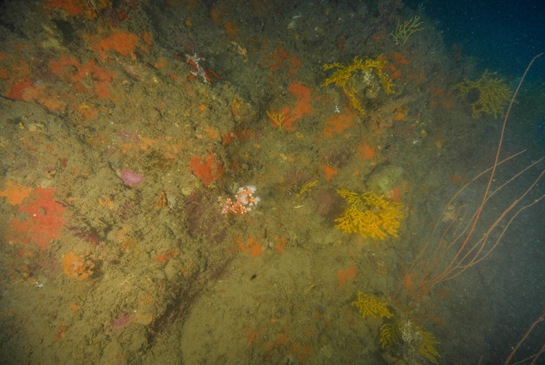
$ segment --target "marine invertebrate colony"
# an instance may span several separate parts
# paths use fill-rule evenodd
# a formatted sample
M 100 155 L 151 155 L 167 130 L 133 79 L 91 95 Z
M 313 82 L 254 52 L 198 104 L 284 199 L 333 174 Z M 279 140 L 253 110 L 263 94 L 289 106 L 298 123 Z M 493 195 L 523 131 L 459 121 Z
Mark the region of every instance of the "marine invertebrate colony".
M 191 52 L 183 57 L 175 54 L 175 58 L 181 59 L 189 64 L 193 67 L 193 71 L 190 71 L 191 75 L 188 76 L 188 80 L 193 78 L 198 77 L 202 78 L 205 83 L 210 83 L 214 84 L 214 80 L 210 77 L 210 73 L 217 78 L 220 79 L 220 78 L 212 69 L 204 68 L 200 63 L 201 60 L 204 60 L 204 58 L 200 57 L 196 54 L 191 54 Z
M 400 339 L 401 335 L 398 321 L 391 323 L 387 323 L 381 326 L 380 331 L 380 342 L 383 349 L 391 346 L 395 344 Z
M 403 359 L 408 363 L 415 363 L 425 357 L 434 364 L 437 364 L 437 358 L 441 357 L 434 345 L 441 343 L 436 340 L 433 334 L 423 331 L 414 321 L 410 320 L 400 308 L 387 301 L 380 301 L 376 295 L 368 294 L 358 291 L 356 301 L 352 302 L 352 305 L 357 307 L 364 320 L 368 315 L 374 318 L 380 317 L 388 319 L 395 317 L 395 321 L 383 324 L 380 329 L 380 335 L 379 339 L 382 349 L 390 348 L 394 348 L 395 355 L 390 355 L 391 358 Z
M 379 80 L 387 94 L 395 93 L 392 89 L 393 85 L 392 81 L 384 72 L 387 62 L 381 55 L 374 60 L 370 58 L 364 61 L 355 56 L 353 64 L 341 64 L 337 62 L 330 64 L 324 64 L 323 69 L 325 71 L 330 69 L 337 68 L 336 72 L 323 83 L 322 87 L 326 86 L 332 83 L 342 87 L 347 96 L 351 99 L 354 108 L 364 114 L 364 111 L 356 95 L 361 87 L 369 87 L 376 90 L 380 86 L 373 81 L 374 74 L 378 75 Z M 358 86 L 355 79 L 357 74 L 356 70 L 360 70 L 363 74 L 363 80 Z
M 344 189 L 336 190 L 345 200 L 349 205 L 341 216 L 334 221 L 339 222 L 335 227 L 346 233 L 359 233 L 365 237 L 384 239 L 388 234 L 397 237 L 397 232 L 400 225 L 399 219 L 405 217 L 401 211 L 403 205 L 400 203 L 386 200 L 383 196 L 378 196 L 372 192 L 367 192 L 361 195 Z
M 189 165 L 193 172 L 203 183 L 207 187 L 215 180 L 219 178 L 222 174 L 224 170 L 220 161 L 216 162 L 214 155 L 209 153 L 206 158 L 201 158 L 197 156 L 192 156 L 191 161 Z
M 410 36 L 415 33 L 422 30 L 424 28 L 418 28 L 424 23 L 419 21 L 420 17 L 414 17 L 408 21 L 402 22 L 398 22 L 397 26 L 395 31 L 391 33 L 391 35 L 396 44 L 404 45 Z
M 504 79 L 490 77 L 497 74 L 495 73 L 490 73 L 486 69 L 484 73 L 477 81 L 466 80 L 452 87 L 460 92 L 459 96 L 461 97 L 466 95 L 473 91 L 478 91 L 479 97 L 477 101 L 471 104 L 473 109 L 472 117 L 476 119 L 480 117 L 484 113 L 490 115 L 494 114 L 494 119 L 504 115 L 504 108 L 508 103 L 512 95 L 512 92 Z
M 241 215 L 251 210 L 251 207 L 257 205 L 261 199 L 258 197 L 253 195 L 257 189 L 255 186 L 248 186 L 245 188 L 240 187 L 237 192 L 235 196 L 236 200 L 234 202 L 232 199 L 228 198 L 224 200 L 219 196 L 219 200 L 222 205 L 222 214 L 226 214 L 230 212 L 236 215 Z
M 63 262 L 63 269 L 65 274 L 72 277 L 76 278 L 79 280 L 83 280 L 90 276 L 93 272 L 92 270 L 95 266 L 93 262 L 89 260 L 85 260 L 84 256 L 76 256 L 73 252 L 69 252 L 64 255 Z
M 394 316 L 389 309 L 386 302 L 381 301 L 374 295 L 370 294 L 366 294 L 358 290 L 357 295 L 357 300 L 351 304 L 358 308 L 359 312 L 364 319 L 368 315 L 374 318 L 381 317 L 390 318 Z
M 440 344 L 432 333 L 423 331 L 415 322 L 406 317 L 402 316 L 402 318 L 392 323 L 385 324 L 381 327 L 380 340 L 383 349 L 393 347 L 394 351 L 397 355 L 393 355 L 393 359 L 397 357 L 401 354 L 406 363 L 412 363 L 415 361 L 422 361 L 423 358 L 427 358 L 432 363 L 437 364 L 437 358 L 441 357 L 434 345 Z

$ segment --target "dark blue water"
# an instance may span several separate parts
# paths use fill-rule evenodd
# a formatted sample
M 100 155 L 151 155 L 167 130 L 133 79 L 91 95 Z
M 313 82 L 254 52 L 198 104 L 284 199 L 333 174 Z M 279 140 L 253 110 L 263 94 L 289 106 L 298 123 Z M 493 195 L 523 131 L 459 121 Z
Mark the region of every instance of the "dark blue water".
M 545 51 L 545 1 L 541 0 L 515 1 L 502 0 L 496 1 L 484 0 L 480 1 L 466 0 L 464 1 L 431 1 L 423 3 L 425 7 L 424 12 L 433 19 L 438 21 L 437 29 L 441 31 L 447 45 L 461 45 L 463 49 L 462 55 L 479 58 L 479 67 L 495 71 L 506 76 L 519 77 L 531 59 L 536 55 Z M 541 59 L 541 67 L 535 67 L 534 76 L 545 80 L 545 59 Z M 418 6 L 419 2 L 411 1 L 410 6 Z

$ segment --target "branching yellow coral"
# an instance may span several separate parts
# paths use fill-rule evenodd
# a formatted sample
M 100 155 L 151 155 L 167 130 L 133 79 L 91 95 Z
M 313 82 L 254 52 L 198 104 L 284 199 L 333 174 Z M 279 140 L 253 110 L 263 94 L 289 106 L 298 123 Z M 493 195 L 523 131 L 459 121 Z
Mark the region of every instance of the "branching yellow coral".
M 395 93 L 392 89 L 393 85 L 392 81 L 383 71 L 387 64 L 386 60 L 382 59 L 382 54 L 376 60 L 368 59 L 365 62 L 357 57 L 355 57 L 353 64 L 342 64 L 336 62 L 332 64 L 325 64 L 322 69 L 325 71 L 335 68 L 336 72 L 322 84 L 322 88 L 334 82 L 337 86 L 341 86 L 346 94 L 352 101 L 354 108 L 364 113 L 363 109 L 360 102 L 356 96 L 358 89 L 355 80 L 356 70 L 361 70 L 364 74 L 364 82 L 368 86 L 372 86 L 373 82 L 371 81 L 373 74 L 378 75 L 380 82 L 387 94 Z M 378 82 L 376 86 L 378 88 Z
M 398 21 L 396 29 L 391 35 L 396 44 L 404 45 L 410 36 L 418 31 L 420 31 L 424 28 L 418 28 L 424 23 L 419 21 L 420 17 L 415 17 L 402 23 Z
M 368 314 L 374 318 L 381 317 L 389 318 L 393 317 L 393 315 L 388 307 L 386 302 L 382 302 L 374 295 L 370 294 L 366 294 L 358 290 L 357 295 L 357 300 L 351 304 L 358 308 L 359 312 L 364 319 Z
M 405 217 L 401 211 L 403 205 L 400 203 L 386 200 L 383 196 L 378 196 L 372 192 L 367 192 L 361 195 L 344 189 L 336 190 L 346 201 L 349 205 L 340 218 L 335 220 L 337 223 L 336 228 L 340 229 L 345 233 L 359 233 L 365 237 L 384 239 L 388 234 L 397 237 L 397 232 L 400 225 L 399 219 Z
M 496 119 L 500 116 L 504 115 L 504 110 L 512 96 L 512 92 L 504 79 L 497 78 L 495 79 L 490 77 L 497 73 L 490 73 L 486 70 L 479 80 L 475 81 L 466 80 L 452 87 L 460 92 L 459 96 L 464 96 L 473 91 L 477 91 L 479 94 L 479 98 L 476 102 L 472 104 L 473 110 L 472 116 L 476 119 L 480 117 L 481 113 L 493 114 Z
M 305 183 L 302 187 L 299 193 L 295 194 L 299 197 L 300 197 L 306 192 L 310 192 L 314 186 L 318 184 L 318 180 L 314 180 L 316 181 L 310 181 Z
M 439 344 L 440 342 L 436 340 L 434 336 L 428 332 L 420 331 L 418 332 L 423 338 L 423 339 L 418 349 L 419 352 L 433 363 L 438 365 L 437 358 L 441 357 L 436 349 L 435 350 L 434 344 Z
M 387 347 L 391 346 L 396 343 L 401 336 L 399 324 L 397 321 L 392 323 L 388 323 L 383 325 L 380 330 L 380 342 L 383 349 Z
M 271 118 L 272 123 L 278 127 L 280 129 L 285 129 L 285 123 L 284 125 L 285 117 L 284 112 L 274 112 L 274 110 L 271 114 L 269 111 L 266 111 L 267 115 Z

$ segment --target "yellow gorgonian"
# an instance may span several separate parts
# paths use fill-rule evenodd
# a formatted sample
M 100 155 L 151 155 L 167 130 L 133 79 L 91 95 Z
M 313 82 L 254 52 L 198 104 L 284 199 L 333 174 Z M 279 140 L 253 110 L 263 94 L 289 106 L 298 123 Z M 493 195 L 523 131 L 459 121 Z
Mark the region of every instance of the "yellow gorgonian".
M 382 240 L 389 234 L 396 237 L 400 224 L 399 219 L 405 217 L 401 211 L 403 207 L 402 203 L 386 200 L 383 196 L 379 196 L 372 192 L 367 192 L 360 195 L 345 189 L 336 190 L 347 201 L 348 205 L 342 216 L 334 221 L 338 222 L 336 227 L 346 233 L 359 233 L 365 237 L 377 238 Z

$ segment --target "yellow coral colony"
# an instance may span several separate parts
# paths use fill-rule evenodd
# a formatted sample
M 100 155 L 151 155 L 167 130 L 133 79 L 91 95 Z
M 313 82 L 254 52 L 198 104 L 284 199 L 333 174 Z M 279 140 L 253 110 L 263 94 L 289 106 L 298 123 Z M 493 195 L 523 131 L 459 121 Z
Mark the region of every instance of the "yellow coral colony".
M 470 81 L 466 79 L 459 84 L 453 86 L 454 89 L 458 89 L 460 93 L 459 96 L 464 96 L 473 91 L 477 91 L 479 94 L 479 98 L 476 102 L 472 104 L 473 110 L 472 117 L 476 119 L 480 117 L 481 113 L 493 114 L 496 119 L 500 116 L 503 116 L 505 107 L 511 98 L 512 92 L 504 79 L 495 78 L 490 78 L 497 73 L 489 73 L 487 69 L 478 81 Z
M 401 336 L 400 330 L 398 321 L 397 322 L 389 323 L 382 325 L 380 332 L 380 342 L 383 349 L 390 346 L 394 345 L 398 340 Z
M 404 45 L 410 36 L 415 33 L 422 30 L 424 28 L 419 28 L 424 22 L 419 22 L 420 17 L 415 17 L 408 21 L 402 23 L 400 22 L 397 23 L 397 26 L 395 31 L 391 33 L 391 35 L 396 44 Z
M 436 349 L 435 350 L 434 344 L 439 344 L 440 342 L 436 340 L 434 336 L 428 332 L 420 331 L 418 332 L 422 337 L 422 341 L 418 347 L 418 351 L 424 356 L 430 360 L 433 364 L 438 364 L 437 359 L 441 357 Z
M 441 343 L 436 340 L 433 334 L 421 330 L 419 326 L 404 316 L 403 312 L 397 311 L 401 316 L 400 320 L 396 318 L 393 322 L 383 324 L 380 329 L 380 335 L 379 340 L 383 349 L 397 344 L 402 347 L 396 350 L 396 351 L 401 349 L 403 353 L 409 352 L 415 358 L 421 355 L 433 363 L 437 365 L 437 358 L 441 357 L 433 345 Z M 394 313 L 387 302 L 380 301 L 377 296 L 357 291 L 357 301 L 350 303 L 354 306 L 356 306 L 363 319 L 368 315 L 374 318 L 383 317 L 388 319 L 394 317 Z M 404 341 L 399 341 L 401 337 Z
M 336 62 L 332 64 L 324 64 L 323 69 L 324 71 L 335 68 L 336 69 L 335 73 L 322 84 L 322 88 L 334 82 L 337 86 L 341 86 L 346 94 L 351 100 L 355 109 L 356 109 L 362 113 L 365 113 L 359 101 L 356 97 L 357 90 L 354 79 L 356 70 L 361 70 L 365 75 L 365 80 L 370 80 L 374 72 L 378 76 L 383 87 L 387 94 L 391 94 L 395 92 L 392 89 L 393 85 L 392 81 L 383 71 L 388 62 L 382 59 L 382 54 L 376 60 L 368 59 L 365 62 L 357 57 L 355 57 L 353 64 L 341 64 Z M 371 80 L 367 82 L 371 85 Z
M 314 180 L 316 181 L 310 181 L 305 183 L 302 187 L 299 193 L 295 194 L 299 197 L 301 197 L 305 192 L 309 192 L 312 191 L 312 187 L 313 187 L 318 184 L 318 180 Z
M 382 302 L 374 295 L 370 294 L 366 294 L 358 290 L 357 295 L 357 300 L 351 304 L 357 307 L 359 312 L 364 319 L 368 314 L 374 318 L 381 317 L 390 318 L 394 316 L 388 308 L 386 302 Z
M 345 233 L 359 233 L 365 237 L 377 238 L 382 240 L 389 234 L 398 238 L 397 232 L 400 225 L 399 219 L 405 217 L 401 211 L 403 205 L 400 203 L 386 200 L 383 196 L 378 196 L 372 192 L 367 192 L 361 195 L 344 189 L 336 190 L 345 200 L 349 205 L 340 218 L 335 220 L 337 223 L 336 228 L 340 229 Z

